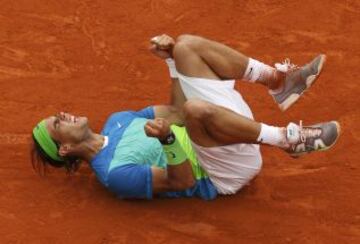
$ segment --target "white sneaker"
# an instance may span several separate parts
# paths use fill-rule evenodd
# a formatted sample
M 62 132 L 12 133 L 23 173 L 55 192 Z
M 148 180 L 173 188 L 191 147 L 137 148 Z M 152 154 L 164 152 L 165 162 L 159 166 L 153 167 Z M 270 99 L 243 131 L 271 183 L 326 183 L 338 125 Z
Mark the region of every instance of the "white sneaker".
M 339 123 L 335 121 L 327 122 L 309 126 L 302 126 L 302 121 L 300 121 L 300 125 L 298 125 L 291 123 L 287 126 L 286 131 L 286 139 L 289 147 L 284 150 L 289 153 L 293 157 L 298 157 L 305 154 L 315 151 L 324 151 L 330 149 L 336 142 L 340 134 L 340 127 Z

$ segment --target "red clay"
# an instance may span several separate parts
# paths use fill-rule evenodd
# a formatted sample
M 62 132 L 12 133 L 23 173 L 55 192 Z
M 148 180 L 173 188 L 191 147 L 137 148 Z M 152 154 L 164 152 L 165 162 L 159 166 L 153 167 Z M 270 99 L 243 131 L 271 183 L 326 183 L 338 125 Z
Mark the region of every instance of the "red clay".
M 85 1 L 5 0 L 0 5 L 0 146 L 1 150 L 0 183 L 0 243 L 360 243 L 360 175 L 359 171 L 360 105 L 359 65 L 360 1 L 310 0 L 296 1 L 275 0 L 270 4 L 263 0 L 250 1 L 160 0 Z M 160 104 L 168 102 L 170 85 L 166 66 L 147 51 L 149 37 L 166 32 L 174 36 L 184 33 L 198 34 L 224 42 L 259 60 L 272 63 L 288 57 L 298 64 L 303 64 L 319 53 L 326 53 L 328 57 L 324 71 L 318 81 L 304 97 L 286 113 L 281 113 L 264 88 L 239 82 L 238 88 L 250 104 L 258 120 L 284 125 L 289 121 L 303 119 L 306 124 L 333 119 L 339 120 L 343 129 L 343 134 L 334 149 L 326 153 L 313 154 L 294 161 L 279 150 L 263 147 L 264 169 L 250 186 L 238 194 L 208 202 L 197 199 L 159 199 L 151 201 L 123 201 L 116 198 L 99 184 L 89 169 L 84 166 L 75 176 L 66 176 L 63 171 L 53 171 L 46 177 L 37 176 L 31 168 L 29 153 L 29 134 L 34 124 L 44 117 L 63 110 L 89 116 L 93 128 L 99 131 L 108 115 L 115 111 L 141 108 L 150 104 Z

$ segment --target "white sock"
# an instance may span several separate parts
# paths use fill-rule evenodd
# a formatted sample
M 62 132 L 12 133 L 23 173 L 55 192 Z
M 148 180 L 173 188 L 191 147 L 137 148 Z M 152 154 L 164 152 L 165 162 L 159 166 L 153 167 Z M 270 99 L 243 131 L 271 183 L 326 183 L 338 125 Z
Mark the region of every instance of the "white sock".
M 284 131 L 284 128 L 271 126 L 261 123 L 261 130 L 258 138 L 257 139 L 258 142 L 267 144 L 280 147 L 284 147 L 286 143 L 286 135 Z
M 267 82 L 269 79 L 273 77 L 275 70 L 275 68 L 258 61 L 251 58 L 249 58 L 248 66 L 247 66 L 246 70 L 242 79 L 246 81 L 253 82 L 259 81 L 263 82 Z

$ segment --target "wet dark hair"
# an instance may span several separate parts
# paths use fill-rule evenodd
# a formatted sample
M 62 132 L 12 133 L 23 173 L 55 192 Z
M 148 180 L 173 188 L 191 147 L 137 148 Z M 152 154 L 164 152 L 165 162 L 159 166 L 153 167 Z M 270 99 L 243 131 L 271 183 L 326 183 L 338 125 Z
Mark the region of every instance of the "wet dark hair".
M 61 161 L 55 160 L 48 156 L 46 152 L 45 152 L 37 141 L 34 136 L 32 136 L 33 142 L 33 144 L 31 150 L 31 159 L 32 165 L 35 171 L 36 171 L 40 174 L 45 174 L 47 171 L 47 166 L 49 165 L 56 168 L 65 168 L 66 172 L 70 174 L 75 172 L 78 170 L 81 163 L 81 159 L 77 157 L 70 156 L 66 157 L 64 157 L 64 161 Z M 56 145 L 59 150 L 59 146 L 57 142 Z

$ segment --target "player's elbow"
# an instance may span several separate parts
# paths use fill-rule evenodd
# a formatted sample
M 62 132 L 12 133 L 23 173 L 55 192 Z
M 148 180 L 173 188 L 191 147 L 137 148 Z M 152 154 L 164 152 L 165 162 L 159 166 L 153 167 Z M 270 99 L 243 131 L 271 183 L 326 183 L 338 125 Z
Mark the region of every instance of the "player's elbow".
M 169 185 L 170 183 L 170 188 L 174 190 L 175 191 L 182 191 L 191 188 L 195 185 L 196 182 L 194 178 L 192 177 L 185 177 L 187 178 L 178 179 L 174 179 L 170 180 Z

